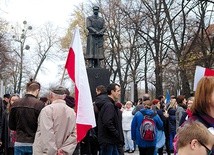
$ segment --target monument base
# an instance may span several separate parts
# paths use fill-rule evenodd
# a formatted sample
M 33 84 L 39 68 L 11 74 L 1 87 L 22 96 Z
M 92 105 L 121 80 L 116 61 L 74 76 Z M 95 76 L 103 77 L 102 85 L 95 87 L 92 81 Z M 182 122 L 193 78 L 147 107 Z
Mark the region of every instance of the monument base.
M 93 102 L 96 96 L 96 87 L 99 85 L 103 85 L 107 87 L 109 85 L 110 81 L 110 73 L 108 69 L 100 68 L 87 68 L 87 72 L 90 88 Z

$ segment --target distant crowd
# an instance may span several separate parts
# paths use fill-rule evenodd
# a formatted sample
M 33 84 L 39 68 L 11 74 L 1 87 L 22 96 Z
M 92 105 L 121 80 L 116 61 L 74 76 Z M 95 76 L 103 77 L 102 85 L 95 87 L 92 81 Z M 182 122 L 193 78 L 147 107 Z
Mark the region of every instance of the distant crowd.
M 203 77 L 199 82 L 196 91 L 191 97 L 187 98 L 183 95 L 176 96 L 172 95 L 169 103 L 166 103 L 166 98 L 162 95 L 155 99 L 152 99 L 149 93 L 142 94 L 137 103 L 130 101 L 123 103 L 119 102 L 121 89 L 120 85 L 113 83 L 107 86 L 100 85 L 96 87 L 96 97 L 93 103 L 96 122 L 97 126 L 89 130 L 86 136 L 81 142 L 77 143 L 76 116 L 74 109 L 75 105 L 75 100 L 70 94 L 69 90 L 61 86 L 51 88 L 49 94 L 43 97 L 39 96 L 41 87 L 39 82 L 31 80 L 26 85 L 26 93 L 22 98 L 17 94 L 5 94 L 0 100 L 0 154 L 9 155 L 82 155 L 123 155 L 126 153 L 132 154 L 138 149 L 140 155 L 162 155 L 165 153 L 168 155 L 214 155 L 214 77 Z

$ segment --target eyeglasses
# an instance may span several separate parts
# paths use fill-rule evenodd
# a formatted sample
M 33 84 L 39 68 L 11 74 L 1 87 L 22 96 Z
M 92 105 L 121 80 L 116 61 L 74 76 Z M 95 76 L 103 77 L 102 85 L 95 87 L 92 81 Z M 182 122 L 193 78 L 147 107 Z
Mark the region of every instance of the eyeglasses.
M 207 155 L 212 155 L 212 150 L 210 150 L 207 146 L 202 143 L 203 142 L 197 141 L 206 149 Z

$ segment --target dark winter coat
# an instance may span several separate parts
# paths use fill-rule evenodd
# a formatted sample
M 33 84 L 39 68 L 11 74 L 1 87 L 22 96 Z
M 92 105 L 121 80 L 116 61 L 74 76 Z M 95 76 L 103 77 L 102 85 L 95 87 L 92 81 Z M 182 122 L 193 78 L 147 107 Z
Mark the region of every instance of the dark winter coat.
M 99 99 L 95 101 L 95 103 L 97 106 L 99 110 L 98 117 L 98 141 L 100 145 L 105 144 L 110 144 L 123 145 L 124 143 L 123 133 L 122 128 L 122 114 L 120 110 L 116 106 L 114 101 L 106 95 L 102 95 Z

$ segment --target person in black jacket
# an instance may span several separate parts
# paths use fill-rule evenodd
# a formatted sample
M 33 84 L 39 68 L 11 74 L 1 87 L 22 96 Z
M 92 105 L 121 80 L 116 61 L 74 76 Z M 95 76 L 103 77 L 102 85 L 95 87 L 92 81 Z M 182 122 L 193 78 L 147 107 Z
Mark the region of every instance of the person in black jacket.
M 124 144 L 124 140 L 122 128 L 122 123 L 119 109 L 116 105 L 115 103 L 120 97 L 120 87 L 118 84 L 112 83 L 107 87 L 107 91 L 108 97 L 107 95 L 103 95 L 99 97 L 96 101 L 96 106 L 97 104 L 98 109 L 100 109 L 98 116 L 98 140 L 100 147 L 100 154 L 103 155 L 119 155 L 119 151 L 118 151 Z
M 176 114 L 175 116 L 176 110 L 176 103 L 177 105 L 176 100 L 175 98 L 172 98 L 169 105 L 168 109 L 169 119 L 168 117 L 169 129 L 169 138 L 170 150 L 173 154 L 174 150 L 173 145 L 173 140 L 176 134 Z
M 99 150 L 99 146 L 97 137 L 98 135 L 98 128 L 97 126 L 94 128 L 90 129 L 85 137 L 80 143 L 80 154 L 83 155 L 87 154 L 90 155 L 97 155 L 97 154 Z M 106 87 L 103 85 L 99 85 L 96 87 L 96 91 L 97 97 L 96 95 L 95 99 L 93 103 L 94 109 L 95 114 L 96 124 L 98 123 L 98 114 L 100 110 L 99 108 L 98 110 L 99 104 L 97 107 L 97 103 L 98 105 L 100 101 L 104 97 L 108 98 L 106 90 Z

